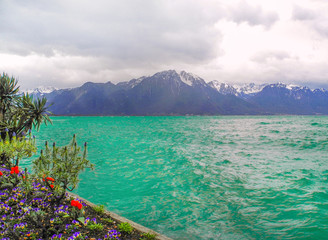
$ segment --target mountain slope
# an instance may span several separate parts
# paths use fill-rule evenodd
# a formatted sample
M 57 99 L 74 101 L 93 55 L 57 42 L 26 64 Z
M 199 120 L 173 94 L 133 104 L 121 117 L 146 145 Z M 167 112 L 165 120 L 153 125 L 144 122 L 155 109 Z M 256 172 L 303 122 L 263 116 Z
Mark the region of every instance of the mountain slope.
M 260 92 L 253 96 L 254 97 L 249 98 L 249 102 L 255 104 L 269 113 L 282 114 L 303 114 L 307 115 L 320 114 L 328 114 L 328 92 L 324 90 L 312 90 L 306 87 L 290 86 L 283 84 L 279 83 L 277 84 L 272 84 L 268 85 Z
M 110 82 L 104 83 L 93 83 L 89 82 L 77 88 L 50 91 L 46 89 L 32 92 L 36 97 L 46 96 L 49 102 L 55 103 L 50 109 L 54 114 L 61 115 L 189 115 L 228 115 L 281 114 L 296 114 L 317 115 L 328 114 L 328 91 L 321 89 L 312 90 L 306 87 L 282 84 L 283 83 L 258 85 L 253 83 L 238 85 L 231 85 L 214 80 L 208 83 L 198 76 L 182 71 L 169 70 L 157 73 L 152 76 L 134 79 L 116 84 Z
M 80 87 L 72 89 L 55 91 L 47 95 L 49 101 L 54 103 L 50 110 L 55 114 L 60 115 L 184 115 L 188 114 L 201 115 L 234 114 L 254 114 L 259 113 L 258 108 L 234 96 L 226 96 L 221 94 L 210 86 L 201 78 L 183 71 L 179 73 L 173 70 L 157 73 L 149 77 L 144 77 L 115 85 L 111 83 L 87 83 Z

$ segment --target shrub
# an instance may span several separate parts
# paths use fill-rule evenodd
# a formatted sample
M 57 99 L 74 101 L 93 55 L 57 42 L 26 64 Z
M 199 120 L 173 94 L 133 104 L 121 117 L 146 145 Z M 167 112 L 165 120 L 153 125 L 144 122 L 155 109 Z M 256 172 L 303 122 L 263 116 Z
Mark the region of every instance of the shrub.
M 141 238 L 139 239 L 142 240 L 155 240 L 156 235 L 149 232 L 147 233 L 143 233 Z
M 133 227 L 127 222 L 123 222 L 118 225 L 118 229 L 120 232 L 124 232 L 129 234 L 132 233 L 133 229 Z
M 113 223 L 114 222 L 113 219 L 109 218 L 106 218 L 102 219 L 104 222 L 109 223 Z
M 93 209 L 96 213 L 100 215 L 104 214 L 105 206 L 103 205 L 96 205 L 98 206 L 94 206 Z
M 40 157 L 34 160 L 32 164 L 34 174 L 37 178 L 42 179 L 44 183 L 50 187 L 51 183 L 54 184 L 52 188 L 57 196 L 58 204 L 65 195 L 66 190 L 72 191 L 77 185 L 79 181 L 78 175 L 87 168 L 93 169 L 93 164 L 91 164 L 89 160 L 86 159 L 87 149 L 87 143 L 84 144 L 84 150 L 81 155 L 81 148 L 77 146 L 76 138 L 75 134 L 70 144 L 66 146 L 62 147 L 57 147 L 54 142 L 52 149 L 49 147 L 47 141 L 45 144 L 45 151 L 41 150 Z M 50 177 L 55 181 L 48 181 L 46 177 Z
M 87 228 L 92 231 L 102 231 L 104 227 L 101 223 L 97 223 L 95 224 L 91 224 L 87 225 Z
M 31 138 L 31 134 L 30 133 L 28 137 L 20 137 L 20 138 L 15 136 L 10 139 L 9 135 L 7 132 L 6 137 L 3 141 L 0 141 L 0 165 L 4 164 L 5 166 L 9 168 L 13 166 L 18 166 L 21 159 L 30 157 L 35 153 L 36 153 L 35 141 L 36 140 Z

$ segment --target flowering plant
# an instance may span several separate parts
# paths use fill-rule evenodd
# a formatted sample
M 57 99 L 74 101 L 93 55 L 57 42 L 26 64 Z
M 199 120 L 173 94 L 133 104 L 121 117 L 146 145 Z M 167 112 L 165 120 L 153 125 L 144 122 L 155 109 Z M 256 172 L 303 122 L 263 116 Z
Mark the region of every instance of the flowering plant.
M 83 206 L 80 202 L 76 200 L 72 200 L 71 202 L 71 206 L 78 208 L 80 210 L 81 210 Z
M 14 166 L 16 167 L 12 167 L 11 170 L 10 174 L 15 174 L 13 173 L 18 174 L 19 173 L 19 169 L 18 166 Z

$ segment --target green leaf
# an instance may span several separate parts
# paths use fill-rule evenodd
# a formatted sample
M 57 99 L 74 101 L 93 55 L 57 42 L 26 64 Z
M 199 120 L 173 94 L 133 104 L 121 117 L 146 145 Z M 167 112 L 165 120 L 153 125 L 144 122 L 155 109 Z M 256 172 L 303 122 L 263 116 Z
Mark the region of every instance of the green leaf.
M 85 218 L 84 217 L 80 217 L 76 219 L 84 225 L 85 223 Z

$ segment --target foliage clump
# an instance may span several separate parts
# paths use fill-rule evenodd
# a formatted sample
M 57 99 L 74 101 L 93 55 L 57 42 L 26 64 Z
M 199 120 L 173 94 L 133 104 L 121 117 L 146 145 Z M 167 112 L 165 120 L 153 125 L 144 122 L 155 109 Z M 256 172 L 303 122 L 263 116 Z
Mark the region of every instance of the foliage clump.
M 148 233 L 144 233 L 140 235 L 143 236 L 138 240 L 155 240 L 156 239 L 156 235 L 149 232 Z
M 105 206 L 103 205 L 97 205 L 93 207 L 93 209 L 96 213 L 100 215 L 104 214 L 105 208 Z
M 132 233 L 133 229 L 133 227 L 127 222 L 123 222 L 118 225 L 118 230 L 125 233 Z

